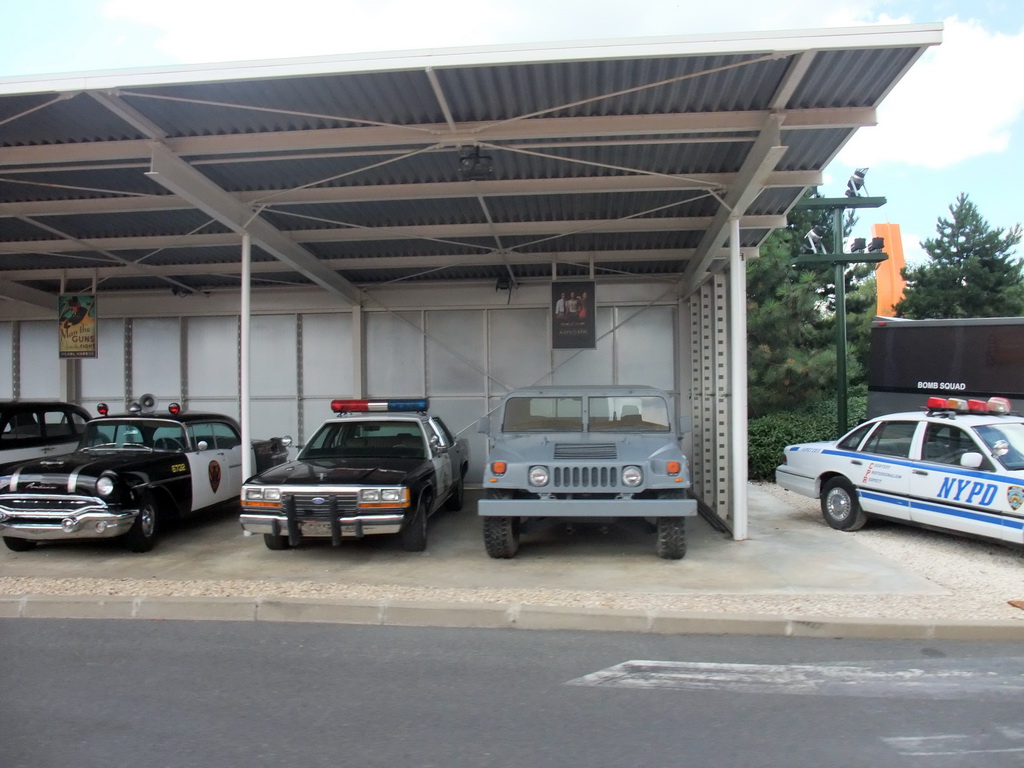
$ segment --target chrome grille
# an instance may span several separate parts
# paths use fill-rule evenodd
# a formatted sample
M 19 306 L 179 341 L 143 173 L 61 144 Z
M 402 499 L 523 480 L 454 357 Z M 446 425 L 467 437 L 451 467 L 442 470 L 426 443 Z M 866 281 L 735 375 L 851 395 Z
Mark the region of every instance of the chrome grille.
M 52 512 L 60 514 L 71 513 L 87 508 L 106 507 L 104 503 L 97 498 L 77 497 L 30 496 L 10 496 L 8 497 L 0 497 L 0 507 L 14 512 L 30 514 L 40 512 Z
M 355 512 L 357 504 L 357 495 L 354 491 L 350 493 L 298 493 L 291 496 L 294 506 L 294 516 L 298 519 L 309 521 L 330 521 L 333 515 L 345 515 Z M 319 504 L 316 500 L 322 500 Z
M 620 468 L 616 466 L 563 466 L 554 468 L 552 474 L 552 485 L 557 488 L 578 489 L 612 490 L 619 488 Z

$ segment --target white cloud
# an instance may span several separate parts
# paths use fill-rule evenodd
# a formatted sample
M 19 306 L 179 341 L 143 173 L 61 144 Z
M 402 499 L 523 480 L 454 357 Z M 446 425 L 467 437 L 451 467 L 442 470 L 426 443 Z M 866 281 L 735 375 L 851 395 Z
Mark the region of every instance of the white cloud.
M 942 44 L 929 50 L 887 97 L 879 109 L 879 126 L 860 130 L 837 159 L 844 164 L 853 165 L 844 158 L 856 159 L 856 164 L 872 166 L 893 162 L 935 169 L 946 168 L 969 158 L 988 153 L 997 153 L 1008 149 L 1013 123 L 1024 113 L 1024 92 L 1016 82 L 1020 72 L 1024 71 L 1024 31 L 1011 35 L 989 32 L 973 21 L 963 22 L 954 17 L 945 21 Z

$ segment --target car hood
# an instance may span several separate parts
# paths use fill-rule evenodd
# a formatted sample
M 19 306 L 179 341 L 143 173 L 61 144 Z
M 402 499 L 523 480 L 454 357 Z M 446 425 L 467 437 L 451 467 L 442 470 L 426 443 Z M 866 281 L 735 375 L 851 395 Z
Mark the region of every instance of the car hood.
M 681 448 L 673 433 L 643 433 L 608 431 L 595 433 L 502 434 L 495 444 L 490 456 L 508 461 L 541 462 L 570 462 L 603 461 L 622 463 L 640 463 L 650 460 L 682 460 Z
M 18 490 L 54 492 L 67 491 L 67 479 L 72 475 L 81 480 L 96 478 L 109 470 L 119 474 L 147 469 L 162 463 L 167 464 L 181 460 L 181 454 L 168 452 L 134 451 L 117 450 L 100 452 L 78 451 L 68 454 L 35 459 L 6 468 L 3 474 L 18 477 Z
M 272 468 L 252 478 L 249 483 L 281 485 L 311 485 L 401 484 L 412 471 L 423 465 L 425 460 L 408 458 L 340 458 L 336 459 L 319 459 L 315 461 L 292 461 Z

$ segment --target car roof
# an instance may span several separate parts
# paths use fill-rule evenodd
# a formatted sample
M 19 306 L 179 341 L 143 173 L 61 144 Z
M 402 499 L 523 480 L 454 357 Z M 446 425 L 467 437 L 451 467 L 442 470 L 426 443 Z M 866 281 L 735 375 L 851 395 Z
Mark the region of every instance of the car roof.
M 86 409 L 80 406 L 62 401 L 52 400 L 20 400 L 18 401 L 0 401 L 0 411 L 5 412 L 12 412 L 36 410 L 43 408 L 68 409 L 84 415 L 88 418 L 90 415 Z
M 133 420 L 152 419 L 174 421 L 184 423 L 204 422 L 215 421 L 227 423 L 238 429 L 238 422 L 233 418 L 223 414 L 204 412 L 181 412 L 177 414 L 172 414 L 168 411 L 150 411 L 148 412 L 129 412 L 95 417 L 93 421 L 124 420 Z

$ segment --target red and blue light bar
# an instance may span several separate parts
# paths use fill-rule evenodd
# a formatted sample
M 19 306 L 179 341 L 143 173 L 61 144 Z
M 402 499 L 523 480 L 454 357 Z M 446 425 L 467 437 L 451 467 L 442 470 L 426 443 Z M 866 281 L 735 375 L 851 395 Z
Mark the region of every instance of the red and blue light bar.
M 1011 405 L 1008 399 L 1000 397 L 992 397 L 987 400 L 956 398 L 948 398 L 935 396 L 927 398 L 927 410 L 950 410 L 963 413 L 998 414 L 1010 414 Z
M 374 400 L 332 400 L 331 405 L 332 411 L 336 413 L 375 412 L 427 412 L 429 405 L 429 398 L 414 399 Z

